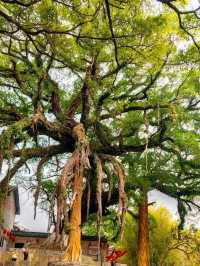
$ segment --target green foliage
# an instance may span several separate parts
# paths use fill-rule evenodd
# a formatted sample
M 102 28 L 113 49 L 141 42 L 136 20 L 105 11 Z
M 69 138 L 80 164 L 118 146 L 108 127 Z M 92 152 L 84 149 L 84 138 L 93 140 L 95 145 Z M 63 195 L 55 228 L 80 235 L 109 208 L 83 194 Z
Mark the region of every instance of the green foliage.
M 150 228 L 150 240 L 151 262 L 151 266 L 168 266 L 172 265 L 177 266 L 195 266 L 199 265 L 199 243 L 200 245 L 199 231 L 193 231 L 191 227 L 181 232 L 180 240 L 177 235 L 178 227 L 177 223 L 171 215 L 169 211 L 162 207 L 159 208 L 151 208 L 149 216 Z M 131 266 L 136 265 L 137 253 L 137 220 L 133 219 L 130 215 L 127 215 L 124 236 L 121 242 L 117 243 L 119 247 L 128 250 L 128 255 L 122 260 L 126 263 Z
M 30 126 L 32 122 L 28 117 L 27 119 L 21 120 L 20 121 L 13 124 L 7 129 L 2 132 L 0 140 L 1 148 L 1 150 L 7 151 L 13 144 L 14 139 L 17 138 L 22 138 L 26 139 L 27 138 L 26 133 L 23 132 L 24 128 Z
M 141 189 L 151 190 L 155 188 L 182 201 L 191 208 L 193 198 L 200 193 L 199 171 L 200 167 L 199 138 L 200 117 L 199 96 L 199 20 L 196 12 L 184 12 L 188 7 L 188 3 L 181 1 L 169 5 L 156 1 L 110 1 L 107 8 L 104 1 L 92 0 L 85 1 L 75 0 L 68 1 L 60 0 L 20 1 L 1 1 L 0 6 L 0 134 L 0 149 L 4 150 L 3 155 L 7 155 L 11 147 L 13 151 L 13 168 L 19 158 L 33 162 L 45 156 L 50 161 L 58 155 L 71 153 L 75 148 L 76 139 L 73 134 L 73 126 L 80 121 L 84 123 L 91 150 L 91 165 L 94 174 L 96 166 L 92 159 L 94 154 L 115 157 L 124 164 L 127 177 L 126 190 L 130 200 L 138 200 Z M 103 192 L 119 189 L 113 167 L 102 157 L 105 172 L 109 169 L 103 176 Z M 91 181 L 92 191 L 96 190 L 96 175 L 93 174 L 92 182 L 87 175 L 84 182 Z M 109 219 L 105 220 L 105 227 L 109 229 L 115 219 L 112 213 Z M 43 184 L 48 193 L 52 193 L 53 184 L 48 182 Z M 60 173 L 61 169 L 58 161 L 54 166 L 57 177 Z M 107 234 L 107 229 L 102 229 L 102 234 Z M 182 12 L 177 13 L 177 8 L 181 8 Z M 86 115 L 86 121 L 82 119 Z M 113 231 L 111 235 L 118 232 Z
M 119 236 L 119 229 L 118 218 L 115 210 L 110 209 L 107 215 L 102 217 L 102 225 L 100 230 L 101 236 L 111 242 L 117 240 Z M 97 236 L 97 229 L 96 218 L 96 214 L 93 214 L 92 216 L 91 214 L 86 224 L 84 224 L 82 231 L 84 235 L 91 236 Z

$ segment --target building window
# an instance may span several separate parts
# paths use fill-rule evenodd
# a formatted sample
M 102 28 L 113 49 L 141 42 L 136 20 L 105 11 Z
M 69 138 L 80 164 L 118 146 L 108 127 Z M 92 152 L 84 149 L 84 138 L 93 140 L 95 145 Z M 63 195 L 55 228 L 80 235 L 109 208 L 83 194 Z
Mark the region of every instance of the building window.
M 15 243 L 15 248 L 23 248 L 24 247 L 24 243 Z
M 0 236 L 0 247 L 3 247 L 4 243 L 4 237 Z

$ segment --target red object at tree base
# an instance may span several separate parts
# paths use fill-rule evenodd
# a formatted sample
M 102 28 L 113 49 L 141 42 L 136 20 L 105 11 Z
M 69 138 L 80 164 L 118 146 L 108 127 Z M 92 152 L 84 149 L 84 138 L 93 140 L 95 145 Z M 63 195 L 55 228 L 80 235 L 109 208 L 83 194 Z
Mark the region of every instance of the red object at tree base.
M 109 262 L 116 262 L 116 261 L 127 253 L 127 251 L 123 250 L 125 251 L 121 250 L 113 250 L 111 255 L 106 256 L 106 261 Z
M 3 234 L 7 234 L 7 229 L 5 227 L 3 230 Z
M 10 230 L 9 231 L 8 229 L 6 234 L 9 238 L 11 235 L 11 234 Z

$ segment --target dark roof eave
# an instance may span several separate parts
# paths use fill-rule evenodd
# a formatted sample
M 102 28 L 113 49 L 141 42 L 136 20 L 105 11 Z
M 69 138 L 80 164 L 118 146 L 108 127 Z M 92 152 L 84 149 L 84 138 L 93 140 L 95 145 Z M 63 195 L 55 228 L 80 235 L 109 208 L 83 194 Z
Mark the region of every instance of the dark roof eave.
M 49 233 L 39 232 L 22 231 L 19 231 L 13 230 L 12 232 L 14 236 L 29 237 L 33 237 L 46 238 L 50 235 Z
M 98 236 L 92 236 L 82 235 L 81 238 L 83 241 L 98 241 L 99 240 Z M 105 237 L 104 237 L 101 237 L 101 242 L 105 242 L 106 244 L 107 240 Z
M 14 236 L 29 237 L 30 237 L 47 238 L 50 234 L 51 233 L 37 232 L 23 231 L 13 230 L 12 232 Z M 81 241 L 98 241 L 98 237 L 96 236 L 90 236 L 82 235 L 81 239 L 83 240 Z M 103 238 L 102 236 L 101 241 L 101 242 L 105 242 L 106 243 L 107 241 L 104 236 Z

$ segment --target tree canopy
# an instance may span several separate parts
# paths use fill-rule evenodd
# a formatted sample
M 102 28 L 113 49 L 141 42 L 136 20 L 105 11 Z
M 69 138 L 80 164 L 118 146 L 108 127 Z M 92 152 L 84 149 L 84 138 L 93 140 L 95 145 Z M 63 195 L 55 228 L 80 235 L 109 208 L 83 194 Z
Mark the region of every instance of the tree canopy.
M 124 213 L 126 201 L 124 188 L 127 171 L 141 175 L 148 177 L 151 188 L 157 188 L 190 204 L 184 197 L 198 195 L 199 191 L 199 181 L 198 176 L 200 165 L 199 140 L 199 35 L 198 31 L 199 17 L 199 7 L 188 11 L 188 4 L 181 1 L 174 3 L 170 1 L 126 1 L 90 0 L 86 1 L 44 0 L 0 0 L 0 124 L 1 128 L 0 143 L 1 166 L 4 161 L 8 161 L 8 169 L 1 182 L 2 192 L 20 169 L 28 168 L 30 164 L 37 163 L 35 175 L 38 184 L 35 195 L 37 203 L 43 180 L 53 174 L 43 169 L 45 165 L 51 167 L 58 184 L 54 195 L 57 199 L 58 210 L 57 215 L 58 222 L 57 233 L 60 229 L 60 219 L 65 213 L 66 186 L 72 187 L 71 207 L 74 211 L 79 209 L 83 192 L 84 202 L 98 211 L 99 224 L 105 207 L 111 200 L 117 188 L 119 196 L 119 215 Z M 77 227 L 79 229 L 80 216 L 72 211 L 70 223 L 77 222 L 75 217 L 79 219 Z M 132 179 L 133 186 L 139 184 Z M 123 219 L 119 218 L 120 223 L 123 224 Z M 104 196 L 107 200 L 101 203 Z M 137 165 L 132 167 L 135 160 Z M 95 197 L 96 201 L 89 200 Z

